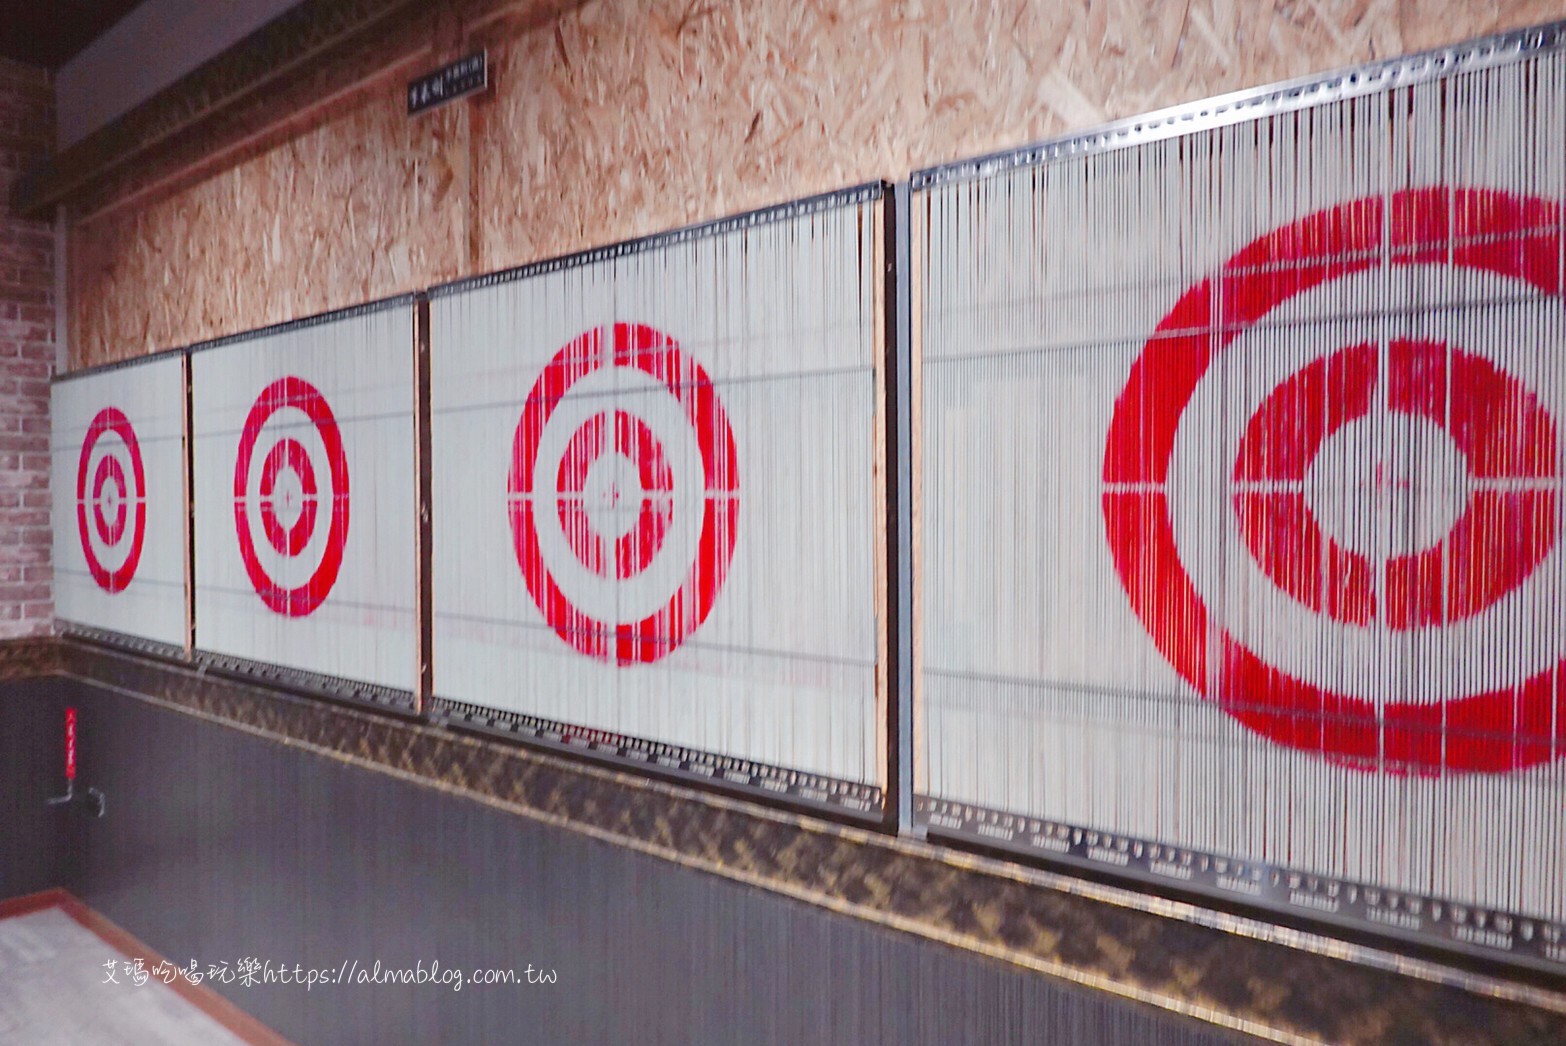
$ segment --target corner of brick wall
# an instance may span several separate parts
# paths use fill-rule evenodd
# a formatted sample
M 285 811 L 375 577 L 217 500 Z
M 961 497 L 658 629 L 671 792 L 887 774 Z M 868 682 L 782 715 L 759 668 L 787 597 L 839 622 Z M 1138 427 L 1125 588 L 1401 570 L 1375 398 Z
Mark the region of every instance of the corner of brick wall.
M 53 149 L 54 87 L 47 71 L 0 58 L 0 639 L 47 633 L 53 627 L 50 506 L 49 382 L 55 358 L 54 235 L 50 222 L 22 220 L 11 215 L 8 202 L 12 181 Z

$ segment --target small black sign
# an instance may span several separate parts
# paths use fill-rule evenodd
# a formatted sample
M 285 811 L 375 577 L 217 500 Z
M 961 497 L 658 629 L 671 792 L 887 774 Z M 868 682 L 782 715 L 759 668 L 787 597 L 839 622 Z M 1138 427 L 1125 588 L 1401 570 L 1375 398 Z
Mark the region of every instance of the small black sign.
M 482 91 L 488 87 L 487 64 L 487 52 L 481 51 L 462 58 L 409 83 L 407 91 L 408 112 L 410 116 L 439 106 L 464 96 Z

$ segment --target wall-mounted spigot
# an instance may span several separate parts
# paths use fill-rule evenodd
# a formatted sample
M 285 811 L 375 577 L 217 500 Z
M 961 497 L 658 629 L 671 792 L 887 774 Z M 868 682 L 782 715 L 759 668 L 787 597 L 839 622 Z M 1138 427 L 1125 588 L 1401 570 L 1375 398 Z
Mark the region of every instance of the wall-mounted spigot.
M 77 711 L 75 707 L 67 707 L 65 715 L 64 746 L 65 762 L 66 792 L 62 795 L 49 798 L 46 802 L 48 806 L 82 807 L 94 817 L 103 817 L 106 809 L 106 799 L 99 789 L 89 787 L 79 796 L 74 790 L 77 766 L 76 753 L 77 727 Z

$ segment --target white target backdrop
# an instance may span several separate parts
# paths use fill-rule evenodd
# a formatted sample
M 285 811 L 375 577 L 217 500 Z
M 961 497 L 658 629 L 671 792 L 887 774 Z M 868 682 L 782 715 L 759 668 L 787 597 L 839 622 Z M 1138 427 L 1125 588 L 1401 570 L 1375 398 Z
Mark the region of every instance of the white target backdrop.
M 184 501 L 184 385 L 182 360 L 167 357 L 61 381 L 52 386 L 52 483 L 55 612 L 60 620 L 179 646 L 185 644 L 186 590 Z
M 845 202 L 815 213 L 680 240 L 435 296 L 431 299 L 435 692 L 442 698 L 864 783 L 877 781 L 874 411 L 876 382 L 875 206 Z
M 1137 146 L 935 187 L 916 198 L 923 269 L 921 794 L 1554 919 L 1566 909 L 1566 496 L 1566 319 L 1561 308 L 1566 62 L 1550 53 L 1527 61 Z
M 204 650 L 400 689 L 412 689 L 416 672 L 414 590 L 413 365 L 411 304 L 400 303 L 219 345 L 192 354 L 197 647 Z

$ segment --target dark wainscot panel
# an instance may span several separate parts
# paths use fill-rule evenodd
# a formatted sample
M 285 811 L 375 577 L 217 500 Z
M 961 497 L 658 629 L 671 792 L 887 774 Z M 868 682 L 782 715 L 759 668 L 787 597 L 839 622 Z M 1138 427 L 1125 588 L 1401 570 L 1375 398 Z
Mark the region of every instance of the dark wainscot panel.
M 483 1041 L 525 1035 L 533 1041 L 1211 1041 L 1245 1030 L 1283 1041 L 1566 1041 L 1566 999 L 1535 987 L 1491 980 L 1255 922 L 745 802 L 357 707 L 310 700 L 139 655 L 64 641 L 35 670 L 59 670 L 50 701 L 80 706 L 80 783 L 106 792 L 109 817 L 80 823 L 83 842 L 63 885 L 174 960 L 235 963 L 246 957 L 334 969 L 347 961 L 557 970 L 557 984 L 464 989 L 224 987 L 235 1002 L 298 1041 Z M 8 706 L 36 692 L 12 682 L 5 690 Z

